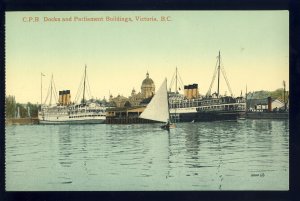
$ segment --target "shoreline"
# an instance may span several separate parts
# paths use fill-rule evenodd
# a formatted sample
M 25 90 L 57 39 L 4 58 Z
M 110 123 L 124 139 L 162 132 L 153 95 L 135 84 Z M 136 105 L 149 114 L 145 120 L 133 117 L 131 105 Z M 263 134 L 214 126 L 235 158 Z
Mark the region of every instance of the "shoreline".
M 39 121 L 37 117 L 32 117 L 34 118 L 6 118 L 5 121 L 5 125 L 28 125 L 39 124 Z
M 277 113 L 257 112 L 250 112 L 252 113 L 247 113 L 245 116 L 246 119 L 275 119 L 273 120 L 280 119 L 289 119 L 289 113 L 287 112 L 281 113 Z M 37 117 L 33 117 L 35 118 L 9 118 L 5 119 L 5 125 L 30 125 L 39 124 L 39 121 Z M 114 119 L 116 118 L 108 118 L 105 123 L 106 124 L 137 124 L 154 123 L 151 121 L 146 121 L 142 119 L 128 118 Z

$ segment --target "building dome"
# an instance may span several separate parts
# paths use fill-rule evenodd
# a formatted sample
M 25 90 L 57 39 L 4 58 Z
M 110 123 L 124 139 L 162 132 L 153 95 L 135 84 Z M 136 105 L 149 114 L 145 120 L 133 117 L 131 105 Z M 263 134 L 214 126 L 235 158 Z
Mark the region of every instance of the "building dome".
M 142 85 L 142 86 L 146 86 L 146 85 L 150 86 L 154 85 L 154 83 L 152 79 L 150 77 L 149 79 L 149 74 L 147 71 L 146 78 L 143 80 Z
M 149 74 L 147 71 L 146 77 L 143 81 L 142 83 L 141 90 L 143 97 L 144 98 L 148 98 L 153 96 L 155 92 L 155 86 L 153 81 L 150 77 L 149 79 Z

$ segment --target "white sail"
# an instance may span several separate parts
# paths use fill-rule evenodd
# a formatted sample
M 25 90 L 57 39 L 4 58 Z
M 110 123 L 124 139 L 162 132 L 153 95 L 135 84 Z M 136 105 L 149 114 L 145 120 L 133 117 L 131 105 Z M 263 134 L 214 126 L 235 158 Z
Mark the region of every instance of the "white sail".
M 139 117 L 145 119 L 146 119 L 163 122 L 167 122 L 169 118 L 169 109 L 168 102 L 167 85 L 167 81 L 165 78 L 165 80 L 160 87 L 146 108 Z

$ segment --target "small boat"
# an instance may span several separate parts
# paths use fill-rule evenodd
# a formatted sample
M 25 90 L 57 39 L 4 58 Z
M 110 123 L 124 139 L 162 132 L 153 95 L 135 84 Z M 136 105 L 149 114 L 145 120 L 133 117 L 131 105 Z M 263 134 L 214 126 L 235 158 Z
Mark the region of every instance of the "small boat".
M 175 128 L 175 124 L 171 123 L 170 119 L 169 104 L 167 88 L 167 79 L 165 79 L 155 95 L 153 97 L 150 102 L 147 106 L 145 110 L 143 111 L 139 117 L 140 118 L 152 120 L 165 123 L 165 124 L 160 127 L 163 129 L 168 130 L 171 128 Z

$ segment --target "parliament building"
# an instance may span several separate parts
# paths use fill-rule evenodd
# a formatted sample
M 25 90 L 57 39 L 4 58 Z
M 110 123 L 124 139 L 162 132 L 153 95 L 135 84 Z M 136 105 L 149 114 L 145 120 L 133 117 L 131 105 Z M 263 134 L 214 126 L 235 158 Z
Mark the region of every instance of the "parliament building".
M 133 88 L 130 96 L 127 98 L 123 96 L 118 95 L 117 97 L 113 97 L 111 94 L 109 100 L 110 104 L 116 107 L 131 107 L 135 106 L 144 105 L 148 103 L 151 99 L 155 93 L 155 85 L 153 81 L 149 76 L 149 74 L 147 71 L 146 77 L 142 82 L 141 88 L 141 92 L 135 92 L 137 91 Z

